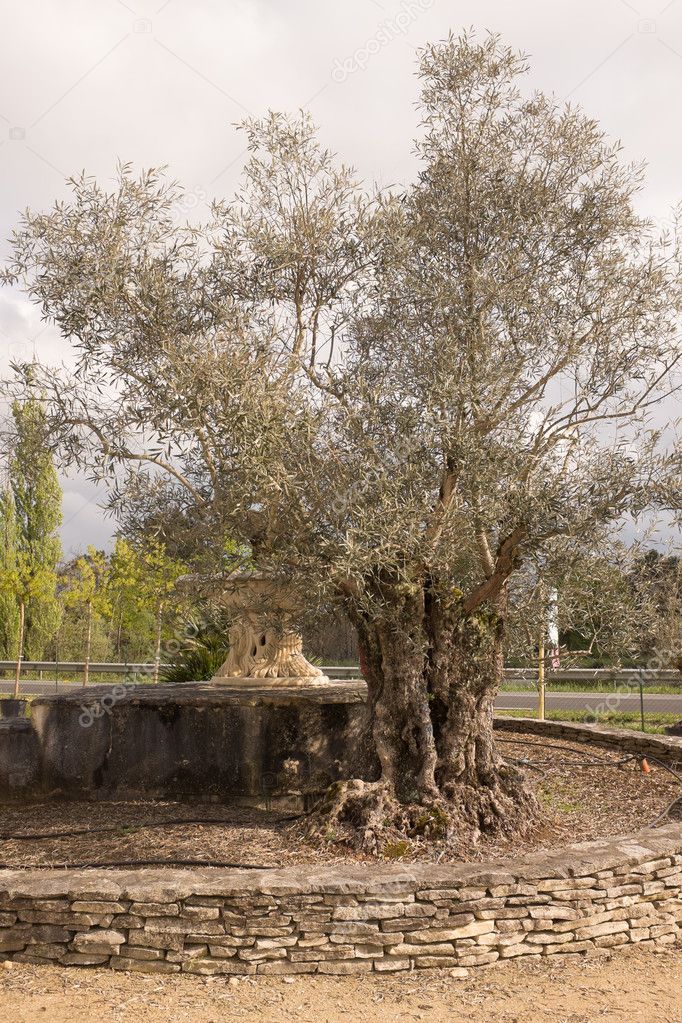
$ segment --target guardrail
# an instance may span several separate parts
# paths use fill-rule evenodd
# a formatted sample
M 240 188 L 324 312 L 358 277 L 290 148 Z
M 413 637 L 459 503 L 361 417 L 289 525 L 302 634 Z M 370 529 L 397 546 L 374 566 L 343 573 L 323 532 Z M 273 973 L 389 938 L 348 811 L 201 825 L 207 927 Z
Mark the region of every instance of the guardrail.
M 548 686 L 563 683 L 573 684 L 582 682 L 590 684 L 603 683 L 628 685 L 632 687 L 639 687 L 640 681 L 645 686 L 666 685 L 682 687 L 682 673 L 674 669 L 651 670 L 643 668 L 566 668 L 546 671 L 545 682 Z M 518 668 L 505 667 L 504 682 L 526 682 L 531 686 L 538 686 L 538 674 L 537 665 Z M 325 666 L 322 670 L 331 677 L 340 678 L 362 678 L 359 666 Z
M 593 683 L 601 682 L 639 686 L 640 680 L 644 686 L 662 684 L 682 687 L 682 673 L 674 669 L 651 670 L 644 668 L 566 668 L 546 672 L 545 680 L 548 685 L 564 682 L 576 683 L 580 682 Z M 117 662 L 91 662 L 88 667 L 91 675 L 111 675 L 154 674 L 154 662 L 125 663 Z M 22 674 L 28 672 L 49 672 L 57 674 L 81 674 L 85 672 L 86 662 L 64 661 L 33 661 L 25 660 L 21 662 Z M 504 679 L 508 682 L 526 682 L 532 685 L 537 684 L 537 666 L 516 668 L 505 668 Z M 320 667 L 325 674 L 338 679 L 363 677 L 359 666 L 339 666 L 329 665 Z M 17 661 L 0 661 L 0 672 L 16 672 Z
M 153 674 L 155 666 L 153 662 L 126 663 L 116 662 L 99 662 L 91 661 L 88 665 L 89 675 L 114 675 Z M 59 675 L 68 674 L 83 674 L 86 666 L 85 662 L 67 661 L 39 661 L 21 660 L 21 673 L 50 673 Z M 356 666 L 328 666 L 321 669 L 327 674 L 331 673 L 336 678 L 362 678 L 360 668 Z M 0 661 L 0 673 L 11 672 L 14 676 L 17 666 L 17 661 Z M 161 663 L 159 668 L 163 669 L 165 664 Z
M 51 672 L 73 674 L 85 673 L 86 662 L 52 661 L 37 661 L 21 660 L 21 672 Z M 124 675 L 136 673 L 152 673 L 154 669 L 154 663 L 124 663 L 94 662 L 90 661 L 88 666 L 90 674 L 105 674 Z M 0 661 L 0 671 L 16 671 L 17 661 Z
M 682 716 L 682 674 L 673 670 L 568 668 L 546 673 L 543 686 L 539 684 L 537 670 L 531 667 L 507 668 L 496 703 L 496 711 L 513 715 L 551 717 L 579 721 L 601 720 L 646 730 L 646 726 L 660 728 L 678 723 Z M 18 690 L 20 696 L 56 695 L 84 685 L 85 662 L 23 661 Z M 153 682 L 155 673 L 152 662 L 129 663 L 92 661 L 88 666 L 90 684 Z M 329 677 L 348 681 L 362 677 L 359 666 L 328 665 L 321 668 Z M 5 678 L 13 690 L 17 661 L 0 661 L 0 679 Z M 2 686 L 0 693 L 7 693 L 7 686 Z
M 682 685 L 682 673 L 675 669 L 619 668 L 566 668 L 546 671 L 545 676 L 546 683 L 575 682 L 595 683 L 600 682 L 629 684 L 638 687 L 641 681 L 645 686 L 658 684 L 675 685 Z M 504 673 L 505 681 L 525 681 L 537 683 L 538 677 L 537 667 L 506 668 Z

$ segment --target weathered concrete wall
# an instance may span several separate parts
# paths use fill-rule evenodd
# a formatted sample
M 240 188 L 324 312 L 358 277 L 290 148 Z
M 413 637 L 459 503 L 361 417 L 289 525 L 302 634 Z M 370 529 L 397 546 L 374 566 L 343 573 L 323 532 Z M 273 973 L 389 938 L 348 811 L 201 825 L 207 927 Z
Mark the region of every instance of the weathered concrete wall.
M 321 870 L 309 866 L 265 871 L 223 870 L 121 872 L 112 870 L 0 872 L 0 957 L 36 964 L 89 965 L 157 973 L 233 974 L 238 975 L 312 973 L 341 974 L 400 971 L 429 967 L 467 968 L 516 957 L 588 952 L 634 943 L 645 945 L 674 943 L 682 932 L 682 826 L 677 824 L 613 840 L 578 844 L 554 855 L 534 855 L 509 864 L 422 865 L 403 867 L 336 866 Z
M 21 799 L 38 788 L 40 784 L 40 752 L 38 738 L 30 721 L 25 718 L 10 718 L 0 720 L 0 798 L 8 800 Z
M 375 778 L 377 769 L 370 737 L 364 682 L 343 682 L 301 690 L 245 690 L 196 684 L 176 686 L 100 686 L 33 700 L 31 718 L 0 720 L 0 803 L 52 797 L 77 799 L 119 799 L 160 798 L 284 805 L 299 808 L 340 777 Z M 604 745 L 669 763 L 682 763 L 682 739 L 588 725 L 530 719 L 496 717 L 496 729 L 523 731 Z
M 278 802 L 297 807 L 347 773 L 371 775 L 374 768 L 363 693 L 351 683 L 318 689 L 249 692 L 197 685 L 170 687 L 95 687 L 66 695 L 39 698 L 33 702 L 30 724 L 0 726 L 0 799 L 9 800 L 52 796 L 79 799 L 161 798 L 226 801 Z M 24 763 L 22 775 L 17 773 L 16 751 L 21 746 Z

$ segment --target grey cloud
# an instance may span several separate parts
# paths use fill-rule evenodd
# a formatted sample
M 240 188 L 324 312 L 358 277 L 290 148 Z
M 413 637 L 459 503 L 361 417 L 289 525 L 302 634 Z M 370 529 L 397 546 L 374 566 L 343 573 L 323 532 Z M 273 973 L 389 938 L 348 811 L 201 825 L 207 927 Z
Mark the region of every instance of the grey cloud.
M 64 176 L 85 169 L 104 180 L 111 179 L 118 158 L 143 166 L 168 164 L 173 175 L 204 200 L 233 190 L 243 158 L 243 140 L 233 125 L 247 113 L 310 106 L 325 139 L 370 182 L 389 184 L 407 181 L 416 170 L 410 143 L 416 128 L 415 49 L 468 25 L 500 31 L 512 45 L 531 53 L 533 70 L 527 87 L 540 87 L 584 105 L 612 135 L 622 138 L 628 157 L 649 160 L 649 184 L 641 198 L 642 210 L 662 219 L 680 194 L 679 167 L 682 163 L 682 134 L 676 130 L 678 97 L 682 87 L 682 0 L 608 0 L 560 0 L 553 4 L 499 0 L 346 0 L 162 0 L 48 0 L 18 4 L 0 0 L 3 31 L 0 46 L 3 87 L 0 98 L 0 236 L 6 239 L 23 207 L 41 208 L 66 195 Z M 0 292 L 0 373 L 18 351 L 35 350 L 39 357 L 57 361 L 70 353 L 51 328 L 44 330 L 20 293 Z M 81 527 L 65 527 L 65 540 L 105 536 L 112 524 L 86 509 L 74 519 Z M 333 69 L 360 54 L 363 67 L 339 80 Z M 68 500 L 90 492 L 78 482 Z
M 61 481 L 63 489 L 63 524 L 61 532 L 62 543 L 65 560 L 80 553 L 89 545 L 99 549 L 110 549 L 112 545 L 112 534 L 115 528 L 115 521 L 105 514 L 100 504 L 102 500 L 102 491 L 86 480 L 63 477 Z

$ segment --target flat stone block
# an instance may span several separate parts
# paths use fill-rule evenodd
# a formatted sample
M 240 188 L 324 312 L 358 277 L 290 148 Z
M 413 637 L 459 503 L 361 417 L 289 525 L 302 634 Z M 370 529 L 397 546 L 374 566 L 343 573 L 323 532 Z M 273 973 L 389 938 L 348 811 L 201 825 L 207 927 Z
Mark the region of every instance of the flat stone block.
M 342 976 L 359 974 L 372 972 L 373 966 L 372 962 L 367 960 L 360 961 L 356 960 L 348 961 L 332 961 L 320 962 L 318 966 L 318 973 L 323 974 Z
M 121 956 L 117 956 L 111 959 L 111 964 L 112 968 L 124 971 L 148 973 L 166 974 L 179 973 L 181 966 L 164 961 L 150 961 Z
M 409 970 L 411 967 L 411 960 L 406 957 L 404 958 L 386 958 L 374 961 L 374 969 L 378 972 L 395 972 Z

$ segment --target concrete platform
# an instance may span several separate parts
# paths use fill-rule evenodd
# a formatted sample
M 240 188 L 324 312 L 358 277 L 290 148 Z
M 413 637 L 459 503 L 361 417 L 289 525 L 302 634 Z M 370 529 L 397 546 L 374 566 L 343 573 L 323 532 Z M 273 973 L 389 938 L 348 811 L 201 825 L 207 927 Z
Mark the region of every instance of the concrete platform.
M 249 686 L 242 685 L 242 680 L 235 680 L 234 684 L 228 679 L 218 682 L 199 682 L 146 684 L 94 685 L 72 689 L 65 693 L 45 696 L 33 701 L 32 708 L 59 701 L 85 706 L 98 704 L 105 706 L 113 700 L 118 704 L 155 704 L 169 701 L 179 704 L 195 703 L 205 705 L 214 705 L 226 702 L 250 702 L 254 700 L 263 704 L 279 704 L 283 701 L 287 703 L 292 699 L 322 703 L 364 703 L 368 691 L 364 680 L 331 680 L 324 682 L 313 680 L 307 684 L 284 685 L 285 679 L 272 680 L 277 684 L 272 686 L 268 680 L 249 680 Z
M 225 802 L 303 809 L 339 777 L 375 777 L 376 766 L 368 729 L 365 685 L 361 681 L 332 681 L 323 685 L 269 688 L 267 682 L 254 687 L 190 683 L 172 685 L 94 686 L 33 700 L 30 720 L 0 724 L 0 801 L 53 798 L 93 800 L 164 799 L 204 802 Z

